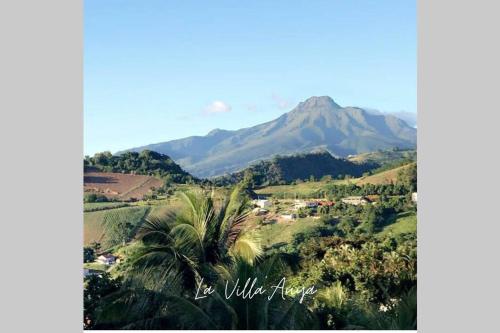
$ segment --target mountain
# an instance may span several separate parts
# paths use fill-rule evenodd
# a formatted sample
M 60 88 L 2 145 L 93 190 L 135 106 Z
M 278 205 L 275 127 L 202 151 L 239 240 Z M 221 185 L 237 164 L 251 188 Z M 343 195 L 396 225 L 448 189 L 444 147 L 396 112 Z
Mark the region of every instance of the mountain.
M 378 110 L 365 108 L 364 110 L 372 114 L 380 115 L 384 115 L 384 114 L 388 115 L 392 115 L 400 119 L 405 121 L 409 126 L 413 127 L 417 127 L 417 114 L 412 112 L 403 111 L 391 112 L 384 113 Z
M 284 155 L 322 150 L 326 150 L 335 156 L 342 157 L 349 155 L 396 147 L 401 148 L 414 148 L 416 144 L 416 130 L 397 117 L 385 114 L 379 115 L 370 113 L 358 107 L 341 107 L 328 96 L 312 97 L 298 104 L 294 109 L 271 121 L 255 126 L 233 131 L 217 129 L 204 136 L 195 136 L 131 149 L 131 151 L 141 151 L 147 149 L 169 155 L 186 170 L 198 177 L 210 177 L 230 173 L 244 168 L 255 161 L 272 158 L 276 154 Z
M 328 175 L 334 177 L 349 175 L 353 177 L 360 177 L 363 173 L 379 167 L 379 164 L 373 163 L 355 163 L 345 159 L 336 158 L 326 151 L 320 151 L 318 152 L 291 155 L 287 156 L 277 156 L 270 160 L 261 161 L 254 164 L 243 170 L 227 175 L 214 178 L 213 182 L 218 185 L 225 185 L 234 184 L 246 179 L 251 180 L 254 185 L 261 186 L 284 184 L 289 183 L 298 179 L 303 180 L 307 180 L 312 176 L 316 179 L 320 179 L 324 176 Z
M 409 126 L 413 127 L 417 127 L 417 115 L 416 113 L 401 111 L 397 112 L 395 112 L 389 113 L 392 115 L 396 117 L 405 121 Z

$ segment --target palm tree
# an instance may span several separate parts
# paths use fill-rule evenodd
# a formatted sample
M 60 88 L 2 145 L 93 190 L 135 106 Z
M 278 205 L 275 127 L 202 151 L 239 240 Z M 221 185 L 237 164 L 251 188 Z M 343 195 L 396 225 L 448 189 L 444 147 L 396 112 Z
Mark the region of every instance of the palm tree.
M 279 291 L 271 300 L 267 299 L 273 286 L 282 278 L 285 267 L 279 258 L 275 256 L 253 265 L 240 258 L 235 260 L 225 271 L 220 271 L 214 294 L 202 300 L 185 299 L 181 302 L 173 304 L 170 309 L 183 329 L 238 329 L 242 330 L 273 329 L 312 329 L 317 327 L 317 321 L 310 310 L 296 299 L 287 296 L 283 299 Z M 226 287 L 230 294 L 233 288 L 238 285 L 242 286 L 248 279 L 257 281 L 256 286 L 261 286 L 268 291 L 263 294 L 256 294 L 251 298 L 244 298 L 234 295 L 228 296 L 225 291 Z
M 97 328 L 146 329 L 294 329 L 312 329 L 317 328 L 318 322 L 314 315 L 304 304 L 300 304 L 298 300 L 285 296 L 284 300 L 279 293 L 269 300 L 268 293 L 262 295 L 258 294 L 251 298 L 244 298 L 236 296 L 226 297 L 225 290 L 227 282 L 229 292 L 239 282 L 241 287 L 247 279 L 257 279 L 258 285 L 262 285 L 268 290 L 283 277 L 284 266 L 278 258 L 274 257 L 252 264 L 238 257 L 228 266 L 221 266 L 217 268 L 219 276 L 215 285 L 215 292 L 207 298 L 196 300 L 193 295 L 176 295 L 173 291 L 154 292 L 145 290 L 124 294 L 118 294 L 113 298 L 108 300 L 107 305 L 100 313 L 101 325 Z M 111 322 L 114 326 L 105 326 Z
M 188 289 L 193 289 L 202 274 L 205 279 L 216 279 L 215 265 L 228 265 L 234 258 L 239 257 L 251 263 L 262 254 L 262 250 L 256 237 L 251 233 L 244 230 L 242 224 L 248 216 L 249 210 L 248 199 L 241 192 L 240 187 L 236 187 L 230 196 L 224 198 L 218 205 L 215 201 L 213 194 L 201 191 L 180 193 L 185 207 L 178 212 L 171 211 L 160 217 L 149 217 L 138 230 L 137 238 L 142 242 L 143 246 L 131 257 L 133 269 L 144 278 L 155 282 L 157 288 L 170 284 L 178 279 L 182 280 L 183 286 Z

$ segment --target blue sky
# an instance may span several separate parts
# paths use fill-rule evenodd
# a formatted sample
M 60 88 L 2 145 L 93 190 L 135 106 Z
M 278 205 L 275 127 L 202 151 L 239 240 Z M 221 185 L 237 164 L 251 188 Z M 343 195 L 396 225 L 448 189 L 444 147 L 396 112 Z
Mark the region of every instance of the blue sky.
M 396 111 L 416 112 L 416 69 L 417 63 L 416 2 L 396 0 L 352 1 L 343 0 L 312 1 L 155 1 L 84 0 L 84 154 L 107 150 L 113 151 L 195 135 L 204 135 L 214 128 L 233 129 L 252 126 L 273 119 L 290 110 L 299 102 L 311 96 L 328 95 L 341 105 L 367 107 L 389 112 Z

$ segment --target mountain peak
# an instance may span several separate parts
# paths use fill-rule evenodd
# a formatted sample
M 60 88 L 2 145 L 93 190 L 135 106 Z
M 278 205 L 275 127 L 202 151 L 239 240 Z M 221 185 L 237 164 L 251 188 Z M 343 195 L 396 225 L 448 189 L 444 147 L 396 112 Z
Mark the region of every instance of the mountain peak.
M 303 102 L 299 104 L 302 108 L 307 108 L 305 109 L 312 108 L 324 107 L 331 108 L 340 108 L 340 107 L 331 97 L 327 96 L 314 96 L 309 98 Z
M 215 136 L 223 133 L 227 133 L 229 131 L 218 128 L 216 128 L 212 130 L 206 135 L 209 136 Z

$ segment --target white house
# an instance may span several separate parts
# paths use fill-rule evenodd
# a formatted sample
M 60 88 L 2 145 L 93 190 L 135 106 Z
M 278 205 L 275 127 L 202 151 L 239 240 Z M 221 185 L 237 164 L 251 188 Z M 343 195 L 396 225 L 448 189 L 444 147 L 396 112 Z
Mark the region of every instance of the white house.
M 295 200 L 294 204 L 294 208 L 296 209 L 305 208 L 306 206 L 306 202 L 302 200 Z
M 111 254 L 106 254 L 98 257 L 97 261 L 103 264 L 107 265 L 111 265 L 115 263 L 116 259 L 116 257 Z
M 361 196 L 348 196 L 350 197 L 343 198 L 340 200 L 344 203 L 354 205 L 364 205 L 368 203 L 369 202 L 365 197 Z
M 318 202 L 316 201 L 307 201 L 307 202 L 303 200 L 295 200 L 294 204 L 294 208 L 296 209 L 305 208 L 313 208 L 318 206 Z
M 254 200 L 255 205 L 256 205 L 261 208 L 264 208 L 269 207 L 273 204 L 268 200 L 264 199 Z
M 417 203 L 417 192 L 413 192 L 411 195 L 411 200 L 415 203 Z

